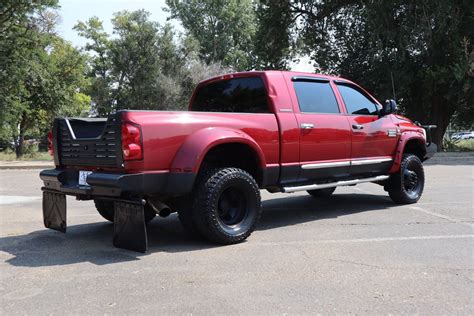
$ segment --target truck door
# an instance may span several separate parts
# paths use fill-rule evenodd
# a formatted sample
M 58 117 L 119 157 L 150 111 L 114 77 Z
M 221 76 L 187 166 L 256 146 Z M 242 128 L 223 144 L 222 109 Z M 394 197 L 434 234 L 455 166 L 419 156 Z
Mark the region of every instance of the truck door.
M 387 172 L 392 165 L 394 153 L 396 149 L 399 131 L 393 122 L 390 116 L 379 117 L 379 109 L 375 100 L 357 86 L 347 83 L 338 83 L 337 88 L 341 96 L 345 106 L 352 131 L 352 135 L 351 174 L 378 173 Z
M 329 79 L 309 76 L 292 77 L 291 82 L 293 86 L 289 93 L 293 95 L 293 103 L 298 105 L 294 109 L 300 132 L 300 172 L 299 181 L 308 181 L 333 178 L 347 175 L 350 167 L 351 135 L 350 125 L 345 115 L 341 114 L 341 109 L 338 103 Z

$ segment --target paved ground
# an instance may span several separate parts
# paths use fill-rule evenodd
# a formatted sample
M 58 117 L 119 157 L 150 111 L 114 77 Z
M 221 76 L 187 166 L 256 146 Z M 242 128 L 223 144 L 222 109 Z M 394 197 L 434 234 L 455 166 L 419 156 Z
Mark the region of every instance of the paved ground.
M 438 160 L 426 167 L 427 183 L 424 196 L 417 205 L 395 206 L 379 186 L 368 184 L 347 188 L 338 188 L 335 195 L 327 200 L 316 200 L 303 193 L 289 195 L 264 193 L 264 214 L 258 229 L 247 242 L 235 246 L 217 247 L 190 239 L 184 234 L 175 216 L 154 220 L 149 226 L 150 251 L 145 255 L 113 248 L 111 244 L 112 226 L 101 219 L 90 202 L 78 202 L 68 198 L 68 234 L 45 230 L 42 226 L 39 170 L 0 170 L 0 314 L 84 314 L 191 313 L 195 314 L 346 313 L 474 314 L 473 284 L 474 252 L 473 233 L 474 157 L 458 160 Z

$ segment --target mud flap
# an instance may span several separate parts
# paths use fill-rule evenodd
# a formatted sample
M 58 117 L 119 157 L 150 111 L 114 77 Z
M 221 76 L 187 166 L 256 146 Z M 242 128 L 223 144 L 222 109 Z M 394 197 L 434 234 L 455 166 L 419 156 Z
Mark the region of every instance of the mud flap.
M 43 191 L 43 218 L 45 227 L 65 233 L 67 225 L 66 220 L 66 196 L 63 194 L 55 193 L 51 192 Z
M 114 224 L 114 232 L 113 243 L 115 247 L 126 249 L 139 252 L 145 253 L 147 249 L 147 235 L 144 214 L 144 205 L 115 201 L 114 204 L 115 211 Z

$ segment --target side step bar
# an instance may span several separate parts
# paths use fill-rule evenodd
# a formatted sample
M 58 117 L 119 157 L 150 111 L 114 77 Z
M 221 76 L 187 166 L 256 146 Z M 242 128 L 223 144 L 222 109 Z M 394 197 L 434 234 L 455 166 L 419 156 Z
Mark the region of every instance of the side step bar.
M 305 191 L 310 190 L 330 188 L 340 186 L 345 186 L 368 182 L 376 182 L 385 180 L 390 177 L 387 175 L 381 175 L 381 176 L 359 179 L 350 180 L 334 182 L 330 183 L 316 184 L 304 185 L 300 186 L 286 187 L 283 188 L 283 192 L 288 193 L 299 191 Z

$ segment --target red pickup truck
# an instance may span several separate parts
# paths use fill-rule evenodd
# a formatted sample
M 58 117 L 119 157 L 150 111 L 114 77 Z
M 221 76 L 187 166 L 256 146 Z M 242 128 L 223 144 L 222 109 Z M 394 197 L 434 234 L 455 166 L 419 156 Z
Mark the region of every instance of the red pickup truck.
M 186 112 L 166 111 L 120 111 L 105 118 L 56 118 L 50 137 L 50 150 L 57 168 L 42 171 L 40 176 L 43 181 L 43 213 L 45 227 L 66 232 L 66 194 L 81 200 L 93 200 L 99 213 L 114 224 L 114 246 L 145 252 L 147 247 L 146 224 L 157 214 L 164 216 L 177 211 L 181 222 L 188 231 L 216 243 L 231 244 L 245 240 L 256 227 L 261 211 L 260 189 L 276 192 L 306 191 L 314 197 L 330 196 L 336 187 L 372 182 L 383 186 L 395 203 L 416 203 L 421 196 L 424 185 L 423 161 L 429 158 L 437 149 L 427 141 L 426 129 L 395 113 L 396 104 L 391 99 L 382 105 L 361 87 L 346 79 L 316 74 L 278 71 L 256 71 L 224 75 L 203 81 L 195 89 Z

